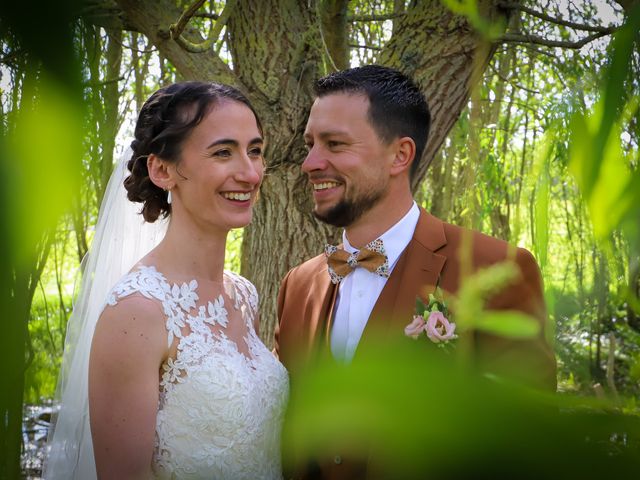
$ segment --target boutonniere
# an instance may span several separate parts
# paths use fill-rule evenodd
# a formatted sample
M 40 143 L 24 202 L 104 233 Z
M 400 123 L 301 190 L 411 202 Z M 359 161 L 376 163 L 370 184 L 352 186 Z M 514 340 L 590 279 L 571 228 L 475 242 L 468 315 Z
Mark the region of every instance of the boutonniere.
M 432 342 L 443 346 L 458 337 L 455 334 L 456 324 L 449 320 L 449 311 L 442 290 L 437 286 L 433 294 L 429 294 L 429 301 L 426 306 L 420 297 L 416 297 L 416 310 L 412 322 L 405 327 L 405 335 L 418 339 L 424 331 L 427 338 Z

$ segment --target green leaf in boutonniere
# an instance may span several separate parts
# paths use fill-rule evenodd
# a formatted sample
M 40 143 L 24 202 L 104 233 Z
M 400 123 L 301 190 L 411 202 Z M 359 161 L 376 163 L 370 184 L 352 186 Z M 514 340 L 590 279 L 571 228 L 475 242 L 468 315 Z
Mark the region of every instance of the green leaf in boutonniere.
M 416 297 L 415 310 L 415 315 L 420 316 L 424 316 L 424 311 L 428 311 L 428 307 L 427 307 L 419 296 Z

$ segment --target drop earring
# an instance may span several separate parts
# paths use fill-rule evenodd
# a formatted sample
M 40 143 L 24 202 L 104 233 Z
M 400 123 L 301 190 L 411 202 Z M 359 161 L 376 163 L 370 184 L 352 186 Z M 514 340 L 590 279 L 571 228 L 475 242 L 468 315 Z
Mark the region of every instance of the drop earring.
M 169 187 L 167 190 L 167 202 L 170 206 L 172 202 L 172 195 L 171 190 Z

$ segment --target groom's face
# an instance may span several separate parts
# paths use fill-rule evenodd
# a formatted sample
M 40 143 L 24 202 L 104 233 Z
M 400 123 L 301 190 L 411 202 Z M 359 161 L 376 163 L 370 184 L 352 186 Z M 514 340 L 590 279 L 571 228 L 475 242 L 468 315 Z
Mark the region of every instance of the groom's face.
M 392 147 L 381 140 L 368 119 L 369 101 L 364 95 L 351 93 L 334 93 L 316 99 L 311 109 L 304 136 L 308 150 L 308 154 L 301 168 L 308 175 L 309 181 L 313 189 L 314 206 L 314 215 L 321 220 L 332 225 L 342 227 L 353 225 L 364 217 L 369 210 L 386 196 L 390 177 L 389 169 L 395 155 Z

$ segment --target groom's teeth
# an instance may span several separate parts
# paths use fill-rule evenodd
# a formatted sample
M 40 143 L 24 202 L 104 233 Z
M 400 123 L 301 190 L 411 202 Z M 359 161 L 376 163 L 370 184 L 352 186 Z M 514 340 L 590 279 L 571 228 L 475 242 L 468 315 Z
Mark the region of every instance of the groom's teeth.
M 223 197 L 228 199 L 240 201 L 246 201 L 250 199 L 251 195 L 249 192 L 225 192 L 221 194 L 223 195 Z
M 323 182 L 325 183 L 314 184 L 312 188 L 316 191 L 322 190 L 335 187 L 338 186 L 338 182 Z

